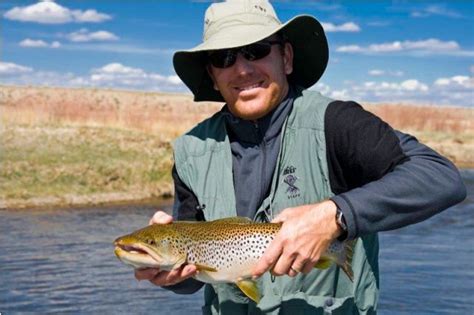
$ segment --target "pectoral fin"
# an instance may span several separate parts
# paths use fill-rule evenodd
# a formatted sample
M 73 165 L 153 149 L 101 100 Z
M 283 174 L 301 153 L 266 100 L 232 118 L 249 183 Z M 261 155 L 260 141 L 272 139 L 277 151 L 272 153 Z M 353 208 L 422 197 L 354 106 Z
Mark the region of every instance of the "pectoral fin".
M 173 266 L 172 269 L 177 269 L 181 267 L 185 262 L 186 264 L 187 256 L 188 255 L 183 255 L 179 257 Z
M 317 262 L 314 267 L 320 269 L 326 269 L 330 267 L 332 263 L 332 262 L 329 258 L 323 257 L 321 257 Z
M 215 272 L 219 271 L 216 268 L 202 264 L 196 263 L 197 270 L 202 271 Z
M 250 279 L 243 279 L 245 280 L 240 280 L 236 282 L 236 284 L 244 294 L 252 300 L 257 303 L 259 303 L 261 296 L 257 286 L 256 282 Z

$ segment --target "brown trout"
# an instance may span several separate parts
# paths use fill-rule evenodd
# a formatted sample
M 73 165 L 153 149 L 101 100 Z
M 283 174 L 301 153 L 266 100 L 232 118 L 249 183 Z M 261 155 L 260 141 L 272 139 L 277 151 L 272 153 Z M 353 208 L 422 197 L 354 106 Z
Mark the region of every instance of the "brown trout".
M 247 218 L 235 217 L 206 222 L 198 222 L 178 221 L 168 224 L 154 224 L 118 238 L 114 242 L 116 256 L 123 262 L 136 268 L 158 268 L 162 270 L 170 270 L 178 268 L 184 264 L 194 264 L 199 271 L 194 278 L 207 283 L 234 283 L 251 299 L 258 303 L 261 297 L 256 284 L 251 278 L 251 272 L 280 228 L 282 224 L 266 223 L 256 223 Z M 325 269 L 335 262 L 353 281 L 352 260 L 352 243 L 334 241 L 314 267 Z

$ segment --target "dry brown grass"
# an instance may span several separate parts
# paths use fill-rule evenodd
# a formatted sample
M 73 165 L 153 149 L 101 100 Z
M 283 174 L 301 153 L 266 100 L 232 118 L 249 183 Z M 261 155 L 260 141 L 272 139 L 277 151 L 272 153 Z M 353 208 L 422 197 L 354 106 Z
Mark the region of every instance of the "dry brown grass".
M 6 124 L 10 123 L 32 125 L 69 125 L 92 126 L 104 126 L 112 128 L 132 129 L 160 135 L 164 141 L 169 141 L 190 128 L 198 121 L 203 119 L 221 108 L 223 104 L 213 103 L 194 103 L 190 95 L 169 94 L 91 89 L 72 89 L 37 87 L 14 87 L 0 86 L 0 101 L 2 122 Z
M 407 132 L 416 136 L 419 140 L 446 156 L 451 160 L 459 167 L 465 167 L 470 168 L 474 167 L 474 109 L 470 108 L 450 107 L 418 106 L 386 104 L 378 105 L 367 105 L 363 107 L 380 117 L 396 129 Z
M 396 105 L 392 104 L 381 104 L 377 105 L 367 105 L 363 107 L 372 112 L 386 121 L 396 129 L 404 130 L 427 131 L 441 131 L 451 133 L 474 133 L 474 110 L 469 108 L 444 107 L 424 106 Z
M 61 204 L 96 203 L 157 197 L 172 193 L 170 170 L 172 163 L 171 141 L 197 123 L 220 109 L 223 104 L 215 103 L 194 103 L 190 95 L 91 89 L 68 89 L 60 88 L 0 86 L 0 143 L 1 147 L 0 204 L 23 206 L 46 204 Z M 474 167 L 474 110 L 469 108 L 409 106 L 384 104 L 364 106 L 397 129 L 413 134 L 420 140 L 448 157 L 460 167 Z

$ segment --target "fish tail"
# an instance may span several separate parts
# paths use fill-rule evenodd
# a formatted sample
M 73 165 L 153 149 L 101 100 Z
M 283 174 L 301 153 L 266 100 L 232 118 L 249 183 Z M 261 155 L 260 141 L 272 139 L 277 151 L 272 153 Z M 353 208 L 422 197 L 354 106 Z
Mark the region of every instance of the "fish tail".
M 353 283 L 354 275 L 352 267 L 353 254 L 354 252 L 355 240 L 350 240 L 352 241 L 345 241 L 344 244 L 344 249 L 343 254 L 344 252 L 342 259 L 338 261 L 338 264 L 340 268 L 344 271 L 351 281 Z

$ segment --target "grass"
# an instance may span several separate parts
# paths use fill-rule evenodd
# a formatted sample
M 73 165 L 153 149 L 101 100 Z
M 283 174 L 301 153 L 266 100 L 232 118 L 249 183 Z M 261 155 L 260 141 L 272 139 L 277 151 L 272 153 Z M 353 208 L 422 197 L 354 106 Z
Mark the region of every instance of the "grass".
M 219 110 L 223 104 L 213 103 L 194 103 L 189 95 L 167 94 L 106 90 L 0 86 L 0 208 L 88 204 L 134 201 L 173 195 L 171 175 L 172 159 L 171 141 L 201 120 Z M 422 141 L 448 157 L 461 167 L 474 167 L 474 110 L 465 108 L 417 107 L 386 104 L 364 106 L 398 129 L 415 135 Z
M 147 199 L 172 194 L 170 170 L 172 165 L 172 154 L 169 142 L 164 142 L 158 137 L 138 131 L 124 130 L 102 127 L 51 126 L 5 125 L 1 128 L 2 164 L 0 171 L 0 199 L 11 201 L 9 206 L 22 206 L 39 200 L 43 197 L 49 198 L 42 201 L 53 200 L 62 204 L 81 203 L 79 196 L 90 196 L 84 202 L 94 199 L 98 202 L 107 201 L 112 195 L 116 199 Z

